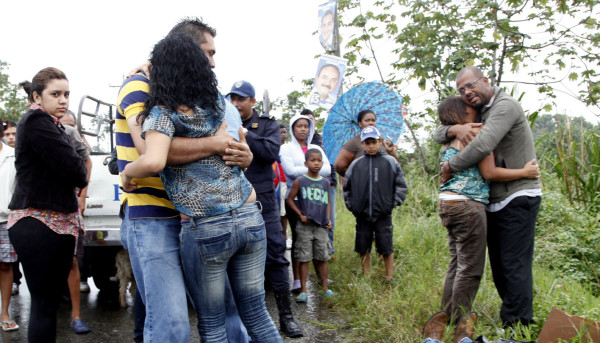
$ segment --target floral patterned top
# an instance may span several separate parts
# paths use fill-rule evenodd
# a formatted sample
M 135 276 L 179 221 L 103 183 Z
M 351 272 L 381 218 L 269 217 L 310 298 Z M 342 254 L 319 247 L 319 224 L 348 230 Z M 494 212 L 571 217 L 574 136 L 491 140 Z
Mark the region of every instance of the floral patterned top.
M 10 210 L 7 226 L 8 230 L 21 219 L 27 217 L 32 217 L 39 220 L 52 230 L 58 234 L 66 234 L 78 237 L 80 224 L 78 212 L 71 213 L 67 213 L 50 210 L 46 210 L 30 208 L 24 209 Z
M 440 187 L 439 192 L 449 191 L 466 196 L 471 199 L 485 204 L 489 204 L 489 181 L 485 180 L 479 171 L 478 167 L 475 165 L 461 171 L 454 172 L 451 178 Z M 444 162 L 449 160 L 454 156 L 459 153 L 459 150 L 453 147 L 448 147 L 442 151 L 441 161 Z

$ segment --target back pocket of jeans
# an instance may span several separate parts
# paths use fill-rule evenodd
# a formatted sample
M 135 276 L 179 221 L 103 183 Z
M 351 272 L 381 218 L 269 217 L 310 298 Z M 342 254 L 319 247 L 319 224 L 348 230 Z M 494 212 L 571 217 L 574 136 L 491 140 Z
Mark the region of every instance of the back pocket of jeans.
M 197 238 L 197 245 L 204 264 L 218 264 L 227 263 L 232 254 L 233 246 L 232 248 L 231 235 L 230 231 L 216 236 Z
M 250 226 L 246 227 L 246 232 L 248 241 L 247 246 L 245 250 L 246 253 L 258 251 L 265 248 L 266 244 L 266 230 L 263 222 L 263 224 Z

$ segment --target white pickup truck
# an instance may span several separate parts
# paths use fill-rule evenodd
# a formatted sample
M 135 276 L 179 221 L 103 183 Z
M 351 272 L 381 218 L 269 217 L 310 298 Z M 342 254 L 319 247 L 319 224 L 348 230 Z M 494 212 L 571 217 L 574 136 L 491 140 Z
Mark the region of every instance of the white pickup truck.
M 77 113 L 77 129 L 92 148 L 91 156 L 92 164 L 92 171 L 88 188 L 86 206 L 83 217 L 86 229 L 84 244 L 84 265 L 79 267 L 84 268 L 85 273 L 92 277 L 96 286 L 101 290 L 113 291 L 119 288 L 116 276 L 115 257 L 118 251 L 123 249 L 120 238 L 120 230 L 121 220 L 119 216 L 121 196 L 122 192 L 119 187 L 119 176 L 110 174 L 107 164 L 110 159 L 111 152 L 115 145 L 114 121 L 117 113 L 116 106 L 86 95 L 81 98 Z

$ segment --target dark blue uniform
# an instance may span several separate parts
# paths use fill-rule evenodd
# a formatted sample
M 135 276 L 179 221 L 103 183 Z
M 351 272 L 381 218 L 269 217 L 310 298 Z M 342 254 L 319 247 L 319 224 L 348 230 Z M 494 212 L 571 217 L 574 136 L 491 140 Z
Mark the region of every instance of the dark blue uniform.
M 243 127 L 248 130 L 246 140 L 254 156 L 252 163 L 245 172 L 245 176 L 252 184 L 257 194 L 257 200 L 262 204 L 262 214 L 265 224 L 267 235 L 267 255 L 265 272 L 275 292 L 289 290 L 289 274 L 288 270 L 289 262 L 285 257 L 286 242 L 280 220 L 279 203 L 275 193 L 273 164 L 277 159 L 279 154 L 281 138 L 279 124 L 273 116 L 265 115 L 260 116 L 254 109 L 253 117 L 243 122 Z

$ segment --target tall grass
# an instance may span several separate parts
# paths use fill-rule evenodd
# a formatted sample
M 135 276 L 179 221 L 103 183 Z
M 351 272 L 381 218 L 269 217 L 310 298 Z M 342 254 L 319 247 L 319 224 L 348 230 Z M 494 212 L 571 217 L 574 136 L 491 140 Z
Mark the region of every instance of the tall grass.
M 336 260 L 330 264 L 330 278 L 334 280 L 332 287 L 340 296 L 330 302 L 334 310 L 344 317 L 350 332 L 350 342 L 417 342 L 423 339 L 421 331 L 428 318 L 440 308 L 442 285 L 449 257 L 446 232 L 437 215 L 437 189 L 436 180 L 419 172 L 408 171 L 406 177 L 409 187 L 406 203 L 394 211 L 395 285 L 385 284 L 383 262 L 373 256 L 371 273 L 362 276 L 359 257 L 354 251 L 354 218 L 344 207 L 342 199 L 338 199 L 336 229 L 335 234 Z M 534 261 L 534 294 L 535 324 L 522 330 L 506 332 L 502 330 L 499 315 L 500 301 L 492 281 L 491 274 L 487 265 L 473 309 L 480 315 L 476 328 L 476 335 L 483 334 L 490 339 L 506 338 L 513 334 L 515 339 L 534 340 L 539 333 L 550 310 L 555 306 L 569 313 L 586 317 L 596 320 L 600 319 L 599 302 L 587 286 L 559 273 L 560 269 L 550 270 L 548 257 Z M 544 221 L 556 211 L 556 206 L 545 207 L 543 201 L 540 215 L 544 226 L 554 225 Z M 447 343 L 454 339 L 454 328 L 447 328 L 444 339 Z M 536 249 L 541 252 L 545 249 L 540 243 L 546 244 L 546 240 L 538 239 Z M 575 211 L 563 197 L 562 205 Z M 557 215 L 569 216 L 568 211 Z
M 581 127 L 574 127 L 567 116 L 563 122 L 557 114 L 555 118 L 556 128 L 556 134 L 544 139 L 552 139 L 556 142 L 554 153 L 549 156 L 547 160 L 552 166 L 557 175 L 563 182 L 563 193 L 567 195 L 571 203 L 576 203 L 597 214 L 600 214 L 600 136 L 592 131 L 585 130 L 580 120 Z

